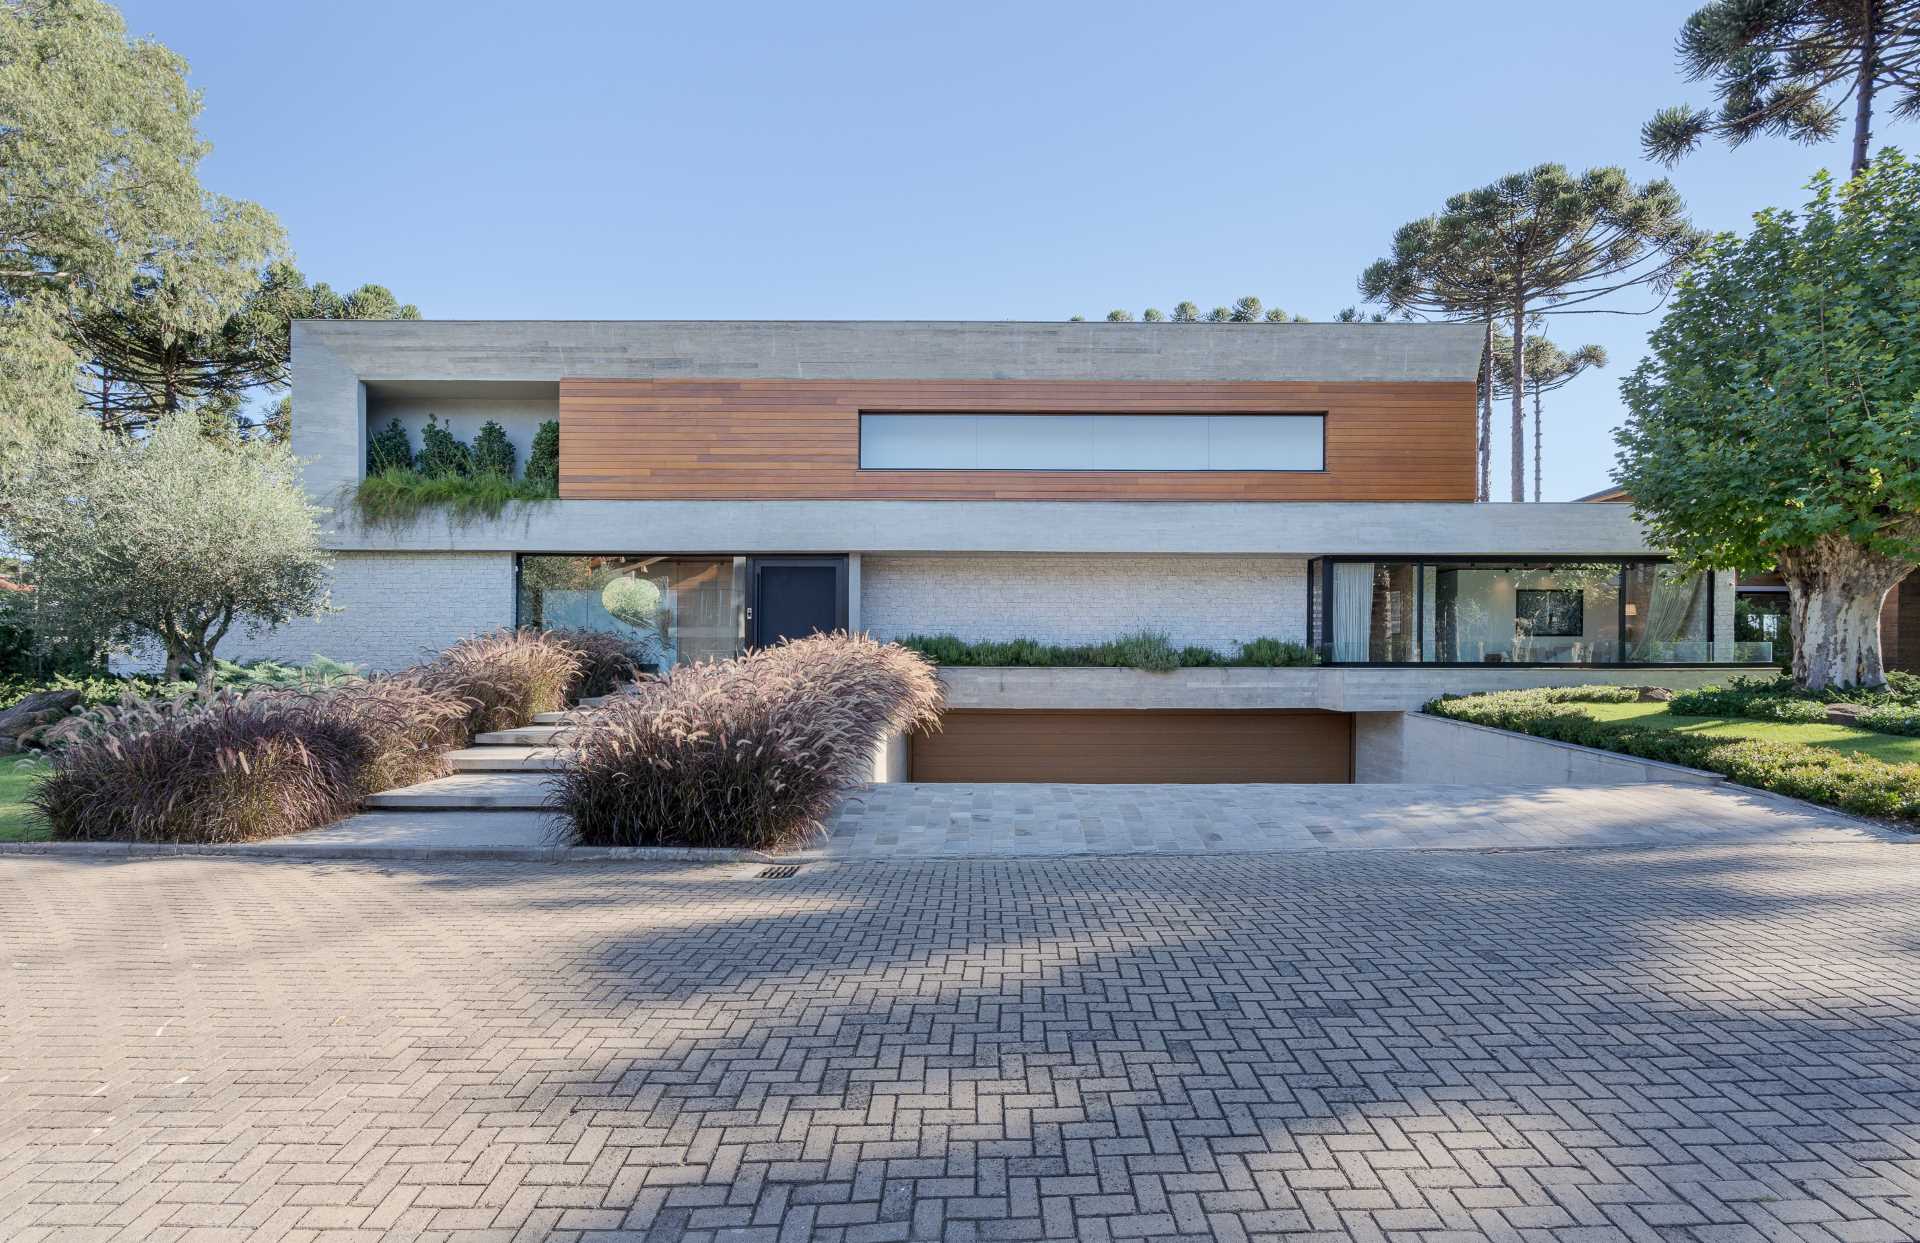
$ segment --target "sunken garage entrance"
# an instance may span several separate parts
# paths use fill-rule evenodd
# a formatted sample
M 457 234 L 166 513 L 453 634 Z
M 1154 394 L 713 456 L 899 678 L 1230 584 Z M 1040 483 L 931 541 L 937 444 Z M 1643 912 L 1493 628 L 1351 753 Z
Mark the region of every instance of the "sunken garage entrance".
M 1149 783 L 1348 783 L 1354 778 L 1354 716 L 1349 713 L 1309 710 L 1026 710 L 957 709 L 946 713 L 940 731 L 912 738 L 906 779 L 916 782 L 1137 784 Z

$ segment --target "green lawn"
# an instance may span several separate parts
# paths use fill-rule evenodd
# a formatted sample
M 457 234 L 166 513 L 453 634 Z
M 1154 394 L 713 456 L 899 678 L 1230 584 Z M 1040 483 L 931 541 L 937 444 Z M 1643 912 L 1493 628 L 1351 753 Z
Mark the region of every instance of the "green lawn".
M 47 771 L 45 763 L 0 757 L 0 842 L 43 841 L 47 836 L 45 827 L 31 815 L 25 801 L 34 786 Z
M 1920 737 L 1896 736 L 1835 724 L 1780 722 L 1721 717 L 1675 715 L 1667 712 L 1663 703 L 1582 703 L 1579 708 L 1596 719 L 1726 738 L 1748 738 L 1797 743 L 1865 754 L 1888 762 L 1920 763 Z

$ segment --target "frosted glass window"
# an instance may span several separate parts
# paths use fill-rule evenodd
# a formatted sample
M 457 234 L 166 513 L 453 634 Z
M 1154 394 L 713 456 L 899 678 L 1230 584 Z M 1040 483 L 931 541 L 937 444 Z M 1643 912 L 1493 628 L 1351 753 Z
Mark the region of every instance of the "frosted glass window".
M 1193 416 L 1161 415 L 1130 415 L 1126 416 L 1099 416 L 1095 430 L 1094 468 L 1102 470 L 1137 471 L 1160 470 L 1208 470 L 1208 442 L 1205 435 L 1196 435 Z
M 1040 470 L 1064 470 L 1085 469 L 1093 454 L 1093 415 L 992 415 L 984 414 L 973 416 L 934 416 L 941 418 L 974 418 L 978 431 L 977 469 Z
M 932 469 L 1082 471 L 1316 471 L 1324 469 L 1324 416 L 1286 415 L 862 413 L 860 463 L 862 469 Z

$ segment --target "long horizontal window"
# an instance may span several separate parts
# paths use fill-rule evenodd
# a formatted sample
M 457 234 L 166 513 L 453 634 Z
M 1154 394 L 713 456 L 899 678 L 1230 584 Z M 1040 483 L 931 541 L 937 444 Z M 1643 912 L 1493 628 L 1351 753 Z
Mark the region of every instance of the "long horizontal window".
M 1553 665 L 1763 663 L 1773 660 L 1772 644 L 1716 634 L 1712 576 L 1653 561 L 1405 561 L 1330 559 L 1315 563 L 1311 574 L 1313 639 L 1324 658 L 1336 663 L 1392 663 Z
M 1324 415 L 862 413 L 860 420 L 860 466 L 865 469 L 1083 471 L 1316 471 L 1324 469 Z

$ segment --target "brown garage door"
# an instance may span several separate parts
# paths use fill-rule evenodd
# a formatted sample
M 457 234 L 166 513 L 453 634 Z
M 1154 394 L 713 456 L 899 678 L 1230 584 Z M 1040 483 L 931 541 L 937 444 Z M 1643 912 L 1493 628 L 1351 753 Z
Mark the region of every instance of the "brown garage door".
M 1018 711 L 964 710 L 947 712 L 940 733 L 914 738 L 909 779 L 918 782 L 1224 783 L 1269 782 L 1345 783 L 1352 779 L 1352 718 L 1349 714 L 1309 711 Z

